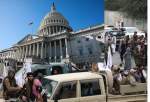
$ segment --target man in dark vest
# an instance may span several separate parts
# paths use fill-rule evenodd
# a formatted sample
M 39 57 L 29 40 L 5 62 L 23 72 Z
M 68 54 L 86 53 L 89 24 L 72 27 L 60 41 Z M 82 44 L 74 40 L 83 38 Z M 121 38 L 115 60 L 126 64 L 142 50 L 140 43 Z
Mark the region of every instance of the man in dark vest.
M 5 77 L 3 83 L 3 95 L 5 100 L 7 100 L 11 98 L 18 98 L 21 90 L 21 86 L 20 88 L 16 83 L 15 76 L 14 78 L 15 74 L 15 71 L 13 70 L 9 70 L 8 72 L 8 76 Z
M 28 72 L 27 75 L 27 80 L 23 87 L 22 93 L 20 94 L 22 94 L 21 97 L 22 101 L 27 102 L 31 102 L 35 100 L 35 98 L 32 92 L 33 80 L 34 76 L 33 78 L 33 73 L 32 72 Z

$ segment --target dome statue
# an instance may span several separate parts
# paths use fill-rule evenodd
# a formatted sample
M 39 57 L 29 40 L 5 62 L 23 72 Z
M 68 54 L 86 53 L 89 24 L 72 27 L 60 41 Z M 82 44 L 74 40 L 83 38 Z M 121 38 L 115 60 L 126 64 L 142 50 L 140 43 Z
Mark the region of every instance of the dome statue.
M 54 4 L 54 2 L 51 7 L 51 11 L 45 16 L 41 23 L 38 31 L 38 35 L 42 36 L 45 35 L 51 35 L 56 33 L 61 32 L 65 30 L 70 31 L 72 31 L 72 29 L 69 25 L 69 23 L 61 13 L 57 12 L 56 8 Z

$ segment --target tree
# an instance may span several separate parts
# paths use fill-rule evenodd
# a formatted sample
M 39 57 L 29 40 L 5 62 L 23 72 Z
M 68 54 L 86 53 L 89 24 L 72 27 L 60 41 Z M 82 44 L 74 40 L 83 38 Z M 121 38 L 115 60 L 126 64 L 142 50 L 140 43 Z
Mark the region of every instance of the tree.
M 142 18 L 147 19 L 147 0 L 105 0 L 105 8 L 106 10 L 119 11 L 125 12 L 128 16 L 135 18 Z

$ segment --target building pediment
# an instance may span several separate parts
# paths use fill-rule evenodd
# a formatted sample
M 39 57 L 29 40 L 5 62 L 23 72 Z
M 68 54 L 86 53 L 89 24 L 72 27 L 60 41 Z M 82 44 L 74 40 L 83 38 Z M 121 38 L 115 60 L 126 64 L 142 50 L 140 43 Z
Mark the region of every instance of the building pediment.
M 34 39 L 36 39 L 40 37 L 36 35 L 31 35 L 29 34 L 26 36 L 17 43 L 17 45 L 23 44 L 27 42 L 32 41 Z

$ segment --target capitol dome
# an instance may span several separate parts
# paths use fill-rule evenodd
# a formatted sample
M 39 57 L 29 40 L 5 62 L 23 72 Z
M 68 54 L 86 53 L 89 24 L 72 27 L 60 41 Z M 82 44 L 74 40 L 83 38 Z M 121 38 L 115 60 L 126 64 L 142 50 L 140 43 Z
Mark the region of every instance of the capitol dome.
M 55 7 L 54 2 L 52 6 L 51 5 L 51 10 L 44 18 L 41 23 L 39 28 L 38 33 L 40 36 L 47 35 L 49 35 L 64 31 L 64 30 L 71 31 L 72 31 L 72 29 L 69 25 L 69 23 L 64 17 L 61 13 L 57 12 Z

